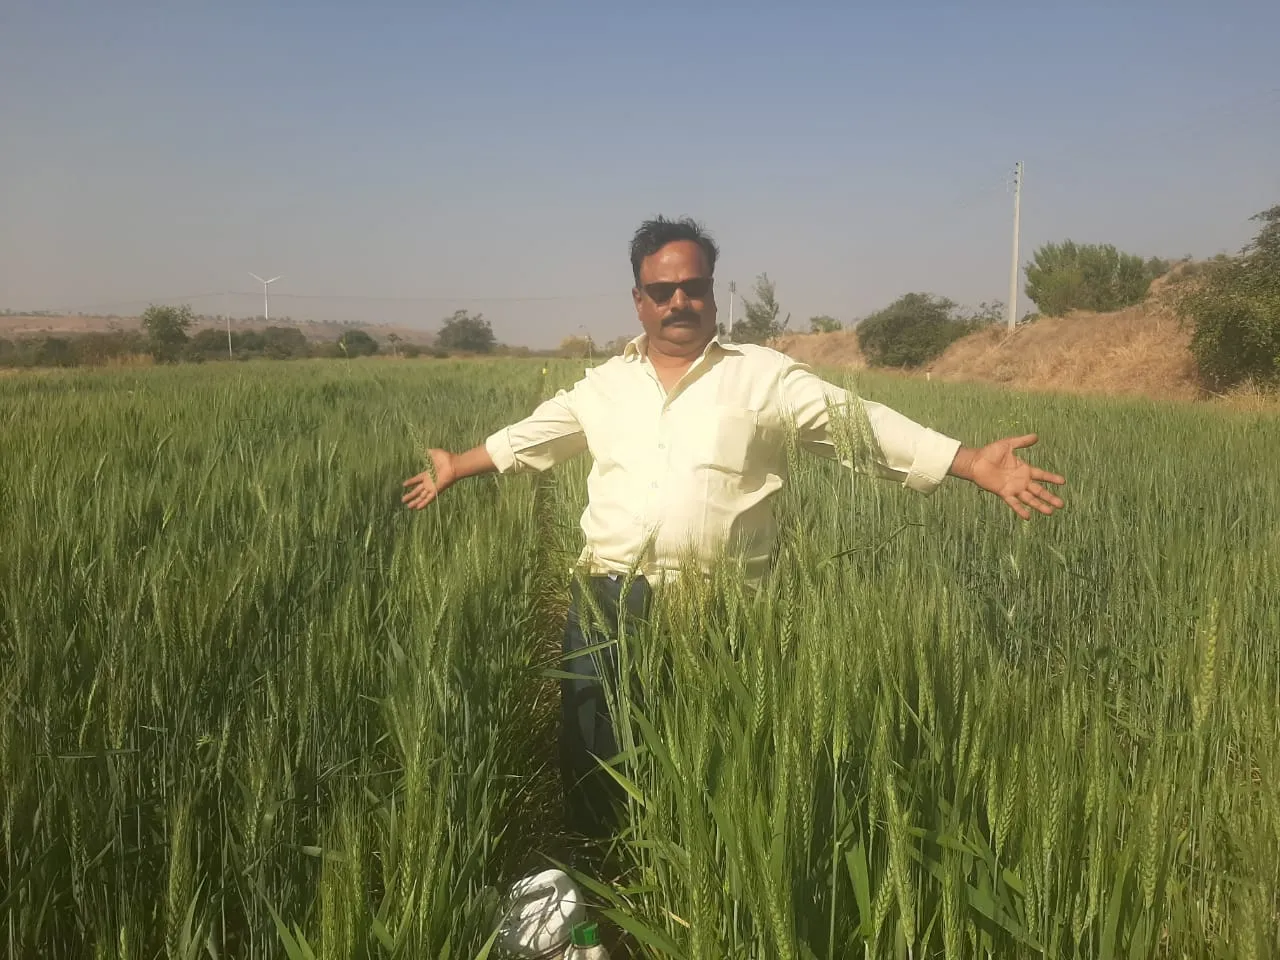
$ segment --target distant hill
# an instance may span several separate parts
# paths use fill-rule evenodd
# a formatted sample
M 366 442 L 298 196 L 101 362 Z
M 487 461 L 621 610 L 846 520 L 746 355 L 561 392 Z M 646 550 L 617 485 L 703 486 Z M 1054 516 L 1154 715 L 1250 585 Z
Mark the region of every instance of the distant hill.
M 22 315 L 0 315 L 0 337 L 12 339 L 22 337 L 95 333 L 136 330 L 140 328 L 140 319 L 135 317 Z M 347 324 L 272 318 L 269 323 L 260 318 L 234 319 L 230 320 L 232 330 L 263 329 L 266 325 L 297 328 L 310 342 L 329 343 L 336 341 L 348 330 L 361 329 L 383 344 L 394 334 L 402 341 L 426 347 L 434 344 L 435 332 L 398 325 L 376 324 Z M 191 332 L 207 328 L 226 329 L 226 321 L 208 317 L 198 317 Z

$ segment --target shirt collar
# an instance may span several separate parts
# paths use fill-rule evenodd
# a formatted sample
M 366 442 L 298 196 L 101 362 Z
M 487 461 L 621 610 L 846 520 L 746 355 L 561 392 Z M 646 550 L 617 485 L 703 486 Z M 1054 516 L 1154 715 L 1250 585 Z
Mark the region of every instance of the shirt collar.
M 630 361 L 644 358 L 647 344 L 647 334 L 643 333 L 629 341 L 624 350 L 622 356 L 625 361 Z M 729 352 L 741 353 L 739 346 L 723 338 L 718 332 L 709 342 L 703 352 L 704 357 L 716 348 Z

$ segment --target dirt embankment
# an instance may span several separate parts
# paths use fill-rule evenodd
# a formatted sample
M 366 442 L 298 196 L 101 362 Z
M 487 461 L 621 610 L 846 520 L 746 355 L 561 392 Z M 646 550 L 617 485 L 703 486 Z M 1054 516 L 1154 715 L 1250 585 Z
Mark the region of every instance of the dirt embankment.
M 1151 302 L 1106 314 L 1076 312 L 1063 317 L 1043 318 L 1020 327 L 1010 336 L 1002 326 L 957 340 L 928 369 L 930 375 L 950 380 L 981 380 L 1021 388 L 1116 394 L 1134 394 L 1164 399 L 1193 399 L 1201 394 L 1190 345 L 1190 332 L 1159 302 Z
M 1063 317 L 1045 317 L 1021 326 L 1010 336 L 1002 324 L 963 338 L 951 345 L 936 361 L 910 374 L 955 381 L 984 381 L 1016 388 L 1146 396 L 1161 399 L 1192 399 L 1203 396 L 1190 347 L 1190 332 L 1166 302 L 1159 282 L 1145 303 L 1112 313 L 1075 312 Z M 774 347 L 799 360 L 818 366 L 867 367 L 852 330 L 828 334 L 793 335 L 775 340 Z
M 781 337 L 771 342 L 773 348 L 801 362 L 816 366 L 839 366 L 862 370 L 867 364 L 859 346 L 855 330 L 842 330 L 833 333 L 815 334 L 792 334 Z

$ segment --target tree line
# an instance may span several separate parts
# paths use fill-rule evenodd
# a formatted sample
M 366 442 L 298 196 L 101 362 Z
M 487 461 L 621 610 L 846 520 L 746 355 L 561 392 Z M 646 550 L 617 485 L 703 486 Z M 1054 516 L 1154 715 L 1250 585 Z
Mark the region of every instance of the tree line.
M 1026 293 L 1038 310 L 1018 320 L 1021 325 L 1079 310 L 1107 312 L 1142 303 L 1157 278 L 1167 275 L 1178 285 L 1171 303 L 1192 332 L 1191 346 L 1204 382 L 1220 390 L 1248 381 L 1265 386 L 1280 385 L 1280 208 L 1279 204 L 1252 218 L 1263 226 L 1237 257 L 1220 256 L 1206 263 L 1178 263 L 1124 252 L 1109 244 L 1082 244 L 1069 240 L 1040 246 L 1026 266 Z M 210 327 L 190 333 L 197 319 L 189 306 L 152 306 L 142 314 L 141 330 L 23 338 L 11 341 L 0 338 L 0 366 L 72 366 L 105 364 L 144 354 L 161 363 L 254 358 L 284 360 L 315 356 L 343 359 L 384 354 L 404 357 L 496 354 L 534 355 L 535 351 L 501 345 L 484 315 L 460 309 L 444 320 L 431 347 L 405 342 L 393 332 L 381 343 L 364 330 L 353 327 L 331 342 L 314 342 L 292 325 L 226 332 Z M 1004 321 L 1005 305 L 997 301 L 966 310 L 947 297 L 916 290 L 849 324 L 869 365 L 910 370 L 931 363 L 959 338 Z M 774 282 L 762 272 L 729 331 L 722 320 L 720 332 L 741 343 L 769 343 L 790 331 L 791 314 L 784 315 Z M 597 345 L 589 336 L 567 336 L 556 351 L 536 351 L 587 360 L 620 354 L 631 338 L 628 334 Z M 832 333 L 847 327 L 829 314 L 810 317 L 806 333 Z
M 394 332 L 387 335 L 382 343 L 364 329 L 351 328 L 332 341 L 311 340 L 297 326 L 271 325 L 261 329 L 222 330 L 211 326 L 193 331 L 198 319 L 190 306 L 151 305 L 141 314 L 140 329 L 23 337 L 11 340 L 0 338 L 0 367 L 73 367 L 122 363 L 141 356 L 158 363 L 199 362 L 254 359 L 289 360 L 308 358 L 350 359 L 381 354 L 410 358 L 423 356 L 441 358 L 457 354 L 523 354 L 532 352 L 499 344 L 487 318 L 461 309 L 445 320 L 431 346 L 408 342 Z

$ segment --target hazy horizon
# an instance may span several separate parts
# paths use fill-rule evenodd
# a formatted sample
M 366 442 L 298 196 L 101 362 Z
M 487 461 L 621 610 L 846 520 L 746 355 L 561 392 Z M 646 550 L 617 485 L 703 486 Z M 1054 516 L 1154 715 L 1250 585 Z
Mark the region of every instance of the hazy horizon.
M 822 313 L 848 323 L 910 291 L 932 291 L 971 306 L 1008 297 L 1014 162 L 1025 161 L 1021 262 L 1046 241 L 1107 242 L 1147 257 L 1235 253 L 1257 230 L 1249 218 L 1280 201 L 1280 75 L 1271 52 L 1280 29 L 1280 5 L 1272 3 L 1036 6 L 912 4 L 858 11 L 755 5 L 723 14 L 656 3 L 613 11 L 578 3 L 494 13 L 495 4 L 405 12 L 389 4 L 312 3 L 304 15 L 237 2 L 171 12 L 150 4 L 22 3 L 0 11 L 0 116 L 6 147 L 0 184 L 0 308 L 130 314 L 153 302 L 188 301 L 201 314 L 260 314 L 261 289 L 248 272 L 272 277 L 272 317 L 405 324 L 429 330 L 459 307 L 483 312 L 501 341 L 543 348 L 585 331 L 600 341 L 636 331 L 626 247 L 638 222 L 656 213 L 699 218 L 723 248 L 717 283 L 724 318 L 729 280 L 743 293 L 766 271 L 795 329 Z

